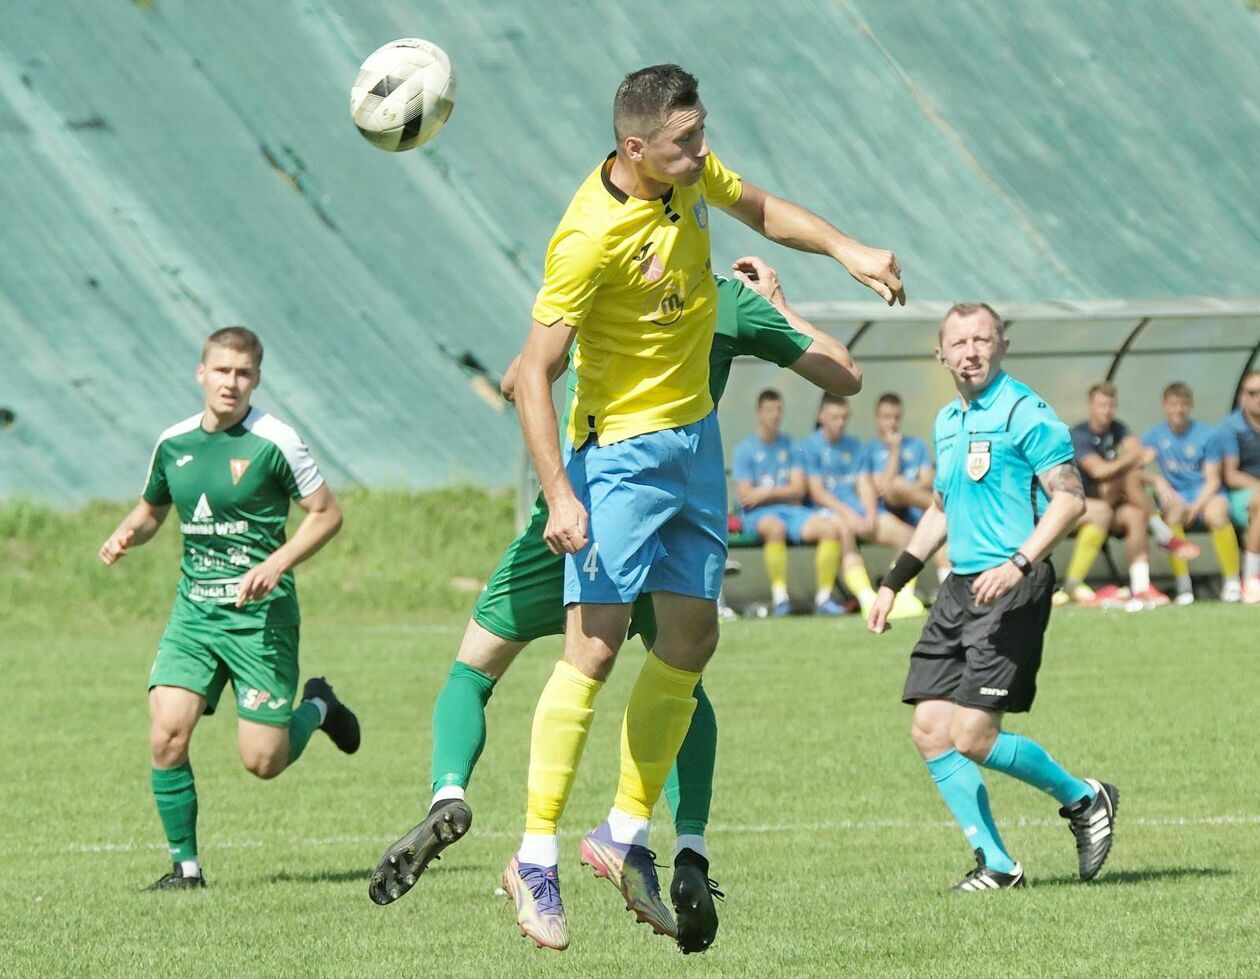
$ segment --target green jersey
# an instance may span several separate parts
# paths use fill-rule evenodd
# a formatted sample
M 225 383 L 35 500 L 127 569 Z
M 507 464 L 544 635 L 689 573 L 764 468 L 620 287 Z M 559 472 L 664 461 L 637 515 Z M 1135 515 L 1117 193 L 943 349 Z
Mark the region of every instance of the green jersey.
M 709 357 L 709 382 L 712 399 L 715 405 L 720 401 L 728 381 L 732 361 L 738 356 L 747 355 L 785 367 L 796 361 L 812 342 L 812 338 L 795 330 L 780 311 L 764 297 L 738 280 L 715 275 L 718 295 L 717 323 Z M 565 408 L 562 417 L 568 418 L 578 379 L 570 361 L 567 379 Z
M 150 465 L 143 499 L 156 507 L 173 504 L 180 520 L 183 543 L 180 580 L 172 618 L 194 618 L 227 629 L 253 629 L 297 624 L 300 616 L 293 573 L 286 573 L 268 597 L 236 609 L 237 586 L 244 573 L 283 545 L 290 500 L 307 497 L 324 483 L 306 445 L 292 428 L 269 414 L 253 409 L 233 428 L 213 433 L 203 430 L 200 413 L 169 428 L 160 435 Z

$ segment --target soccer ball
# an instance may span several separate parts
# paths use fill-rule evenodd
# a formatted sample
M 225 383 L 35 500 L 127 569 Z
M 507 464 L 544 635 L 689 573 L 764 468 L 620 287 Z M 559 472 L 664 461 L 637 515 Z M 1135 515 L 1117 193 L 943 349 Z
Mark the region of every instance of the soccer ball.
M 449 57 L 441 48 L 423 39 L 405 38 L 390 42 L 373 52 L 363 63 L 352 86 L 350 105 L 352 117 L 360 133 L 375 146 L 388 151 L 404 151 L 425 143 L 439 132 L 451 114 L 456 94 L 456 84 Z

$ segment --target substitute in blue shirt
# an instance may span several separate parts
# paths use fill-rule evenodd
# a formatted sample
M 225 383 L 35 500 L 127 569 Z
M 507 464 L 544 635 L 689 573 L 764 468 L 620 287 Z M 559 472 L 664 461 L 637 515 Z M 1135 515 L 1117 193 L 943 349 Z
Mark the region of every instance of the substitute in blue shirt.
M 1193 395 L 1188 385 L 1175 381 L 1163 390 L 1162 405 L 1165 421 L 1151 427 L 1142 437 L 1142 444 L 1155 452 L 1159 473 L 1155 484 L 1163 518 L 1177 537 L 1184 539 L 1187 526 L 1204 525 L 1210 530 L 1222 573 L 1221 600 L 1228 602 L 1241 601 L 1240 560 L 1237 540 L 1230 522 L 1228 499 L 1223 491 L 1221 442 L 1214 427 L 1191 418 Z M 1186 605 L 1195 601 L 1188 563 L 1173 552 L 1168 559 L 1177 584 L 1176 605 Z
M 947 578 L 912 654 L 902 700 L 914 705 L 912 737 L 976 858 L 976 865 L 954 890 L 977 891 L 1018 887 L 1024 883 L 1024 871 L 1006 850 L 992 817 L 979 766 L 1006 773 L 1055 797 L 1076 836 L 1079 878 L 1087 881 L 1098 873 L 1111 847 L 1118 795 L 1115 786 L 1070 774 L 1033 740 L 1001 731 L 1003 713 L 1027 711 L 1033 703 L 1055 576 L 1045 558 L 1085 510 L 1084 492 L 1067 427 L 1033 390 L 1000 369 L 1009 345 L 1001 319 L 988 304 L 966 303 L 952 307 L 941 324 L 937 357 L 953 376 L 959 397 L 939 412 L 934 429 L 937 468 L 934 499 L 907 546 L 885 578 L 867 623 L 873 632 L 883 633 L 897 591 L 947 539 L 954 572 Z
M 1260 370 L 1252 370 L 1245 375 L 1239 389 L 1239 408 L 1220 423 L 1218 433 L 1221 441 L 1224 482 L 1229 492 L 1231 515 L 1234 525 L 1244 529 L 1243 586 L 1243 600 L 1248 604 L 1260 604 Z

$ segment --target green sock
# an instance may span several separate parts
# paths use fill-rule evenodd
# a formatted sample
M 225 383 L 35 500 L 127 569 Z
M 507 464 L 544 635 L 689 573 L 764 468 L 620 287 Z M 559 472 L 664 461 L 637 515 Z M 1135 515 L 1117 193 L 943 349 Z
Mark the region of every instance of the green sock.
M 151 768 L 151 784 L 173 862 L 197 860 L 196 820 L 198 808 L 193 774 L 190 763 L 186 761 L 182 765 L 168 769 Z
M 295 763 L 303 752 L 315 730 L 319 728 L 321 721 L 318 708 L 310 701 L 305 701 L 292 713 L 288 728 L 289 738 L 289 752 L 288 765 Z
M 676 833 L 680 835 L 704 835 L 710 813 L 717 744 L 717 725 L 714 710 L 700 681 L 696 686 L 694 694 L 696 705 L 688 731 L 666 783 L 664 791 L 674 818 Z
M 433 717 L 432 790 L 453 785 L 466 787 L 486 742 L 485 709 L 497 680 L 479 669 L 456 661 L 450 669 L 447 679 L 435 702 Z

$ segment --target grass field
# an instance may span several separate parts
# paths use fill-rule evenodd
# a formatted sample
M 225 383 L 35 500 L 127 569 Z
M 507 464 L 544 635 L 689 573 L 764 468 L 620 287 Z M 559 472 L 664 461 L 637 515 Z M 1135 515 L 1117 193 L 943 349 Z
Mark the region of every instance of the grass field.
M 499 686 L 490 705 L 490 740 L 471 790 L 475 829 L 400 902 L 382 910 L 367 900 L 366 877 L 386 844 L 415 821 L 427 804 L 428 717 L 473 597 L 449 580 L 485 574 L 511 529 L 507 501 L 458 492 L 418 498 L 354 495 L 347 502 L 347 532 L 304 573 L 303 673 L 325 672 L 364 722 L 364 748 L 352 759 L 338 754 L 320 733 L 296 768 L 269 784 L 252 779 L 236 761 L 230 712 L 205 720 L 194 742 L 203 862 L 211 887 L 194 895 L 140 892 L 168 867 L 148 785 L 144 681 L 174 580 L 173 530 L 111 572 L 92 564 L 94 551 L 121 511 L 101 506 L 67 517 L 24 507 L 0 510 L 0 655 L 5 677 L 0 764 L 0 975 L 527 975 L 1232 976 L 1256 973 L 1260 939 L 1260 772 L 1255 747 L 1260 611 L 1207 605 L 1128 616 L 1075 610 L 1055 614 L 1035 712 L 1008 725 L 1041 741 L 1074 771 L 1117 782 L 1123 797 L 1115 851 L 1096 884 L 1076 883 L 1074 844 L 1051 799 L 1001 776 L 988 777 L 996 814 L 1034 886 L 1021 893 L 956 896 L 946 890 L 968 868 L 969 854 L 908 740 L 899 693 L 912 629 L 872 638 L 854 621 L 744 621 L 728 627 L 706 681 L 722 727 L 710 847 L 714 874 L 728 893 L 717 943 L 707 955 L 684 958 L 620 909 L 615 891 L 577 866 L 577 836 L 601 820 L 614 792 L 619 718 L 642 651 L 632 644 L 605 691 L 566 820 L 561 872 L 574 943 L 564 954 L 539 951 L 516 934 L 510 908 L 492 892 L 521 827 L 529 726 L 536 696 L 559 651 L 558 639 L 537 643 Z M 655 845 L 673 854 L 663 807 Z

